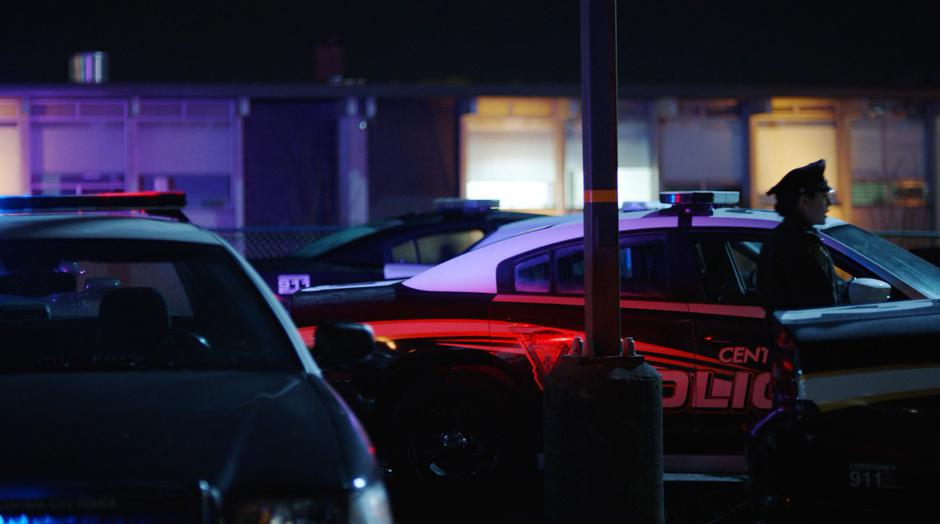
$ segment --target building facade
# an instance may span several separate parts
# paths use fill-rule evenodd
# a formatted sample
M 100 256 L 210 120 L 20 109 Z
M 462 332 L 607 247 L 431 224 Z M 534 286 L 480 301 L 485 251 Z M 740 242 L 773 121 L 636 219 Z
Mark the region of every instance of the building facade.
M 349 224 L 432 207 L 433 198 L 447 196 L 498 199 L 505 208 L 563 214 L 583 207 L 580 109 L 577 88 L 520 88 L 336 86 L 69 86 L 53 87 L 12 86 L 0 89 L 0 194 L 83 194 L 118 191 L 181 190 L 189 194 L 188 212 L 196 223 L 215 228 Z M 827 161 L 827 177 L 838 192 L 832 214 L 873 230 L 926 231 L 936 230 L 939 93 L 909 92 L 884 93 L 717 89 L 683 93 L 631 88 L 623 91 L 618 109 L 618 178 L 621 201 L 652 201 L 660 190 L 715 189 L 741 191 L 744 206 L 771 207 L 765 192 L 789 169 L 822 158 Z

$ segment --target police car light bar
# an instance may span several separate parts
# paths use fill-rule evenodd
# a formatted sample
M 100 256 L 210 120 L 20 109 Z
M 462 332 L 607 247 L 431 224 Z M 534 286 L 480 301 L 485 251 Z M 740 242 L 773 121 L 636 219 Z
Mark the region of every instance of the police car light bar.
M 620 210 L 621 212 L 640 211 L 663 209 L 664 207 L 668 207 L 659 202 L 649 201 L 624 201 L 621 205 Z
M 141 211 L 149 215 L 169 217 L 189 224 L 188 218 L 181 211 L 186 205 L 186 194 L 181 192 L 133 192 L 131 193 L 106 193 L 91 195 L 72 195 L 8 196 L 0 197 L 0 212 L 99 211 Z
M 736 191 L 677 191 L 673 192 L 660 192 L 660 202 L 665 204 L 680 205 L 691 205 L 731 206 L 736 205 L 740 202 L 740 194 Z
M 434 198 L 434 209 L 437 211 L 448 212 L 479 213 L 485 213 L 498 208 L 500 203 L 500 200 L 482 200 L 466 199 L 451 197 Z

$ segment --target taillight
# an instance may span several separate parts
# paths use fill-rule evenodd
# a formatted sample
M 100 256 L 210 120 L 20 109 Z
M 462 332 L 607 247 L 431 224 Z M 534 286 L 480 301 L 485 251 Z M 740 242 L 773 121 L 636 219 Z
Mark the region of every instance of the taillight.
M 778 325 L 776 329 L 772 359 L 772 385 L 774 402 L 774 406 L 790 405 L 802 396 L 802 372 L 798 360 L 799 353 L 795 342 L 786 329 Z

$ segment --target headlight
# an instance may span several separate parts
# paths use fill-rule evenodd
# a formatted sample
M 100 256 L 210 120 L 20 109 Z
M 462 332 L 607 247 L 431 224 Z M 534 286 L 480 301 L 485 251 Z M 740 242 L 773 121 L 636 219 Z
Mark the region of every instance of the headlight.
M 234 524 L 392 524 L 392 518 L 385 487 L 380 483 L 375 483 L 370 486 L 351 492 L 348 501 L 348 507 L 344 509 L 335 501 L 323 498 L 284 500 L 274 500 L 268 499 L 247 501 L 238 505 L 233 518 Z
M 234 515 L 234 524 L 326 524 L 341 523 L 342 513 L 332 501 L 321 499 L 301 499 L 297 500 L 259 500 L 247 502 L 239 505 Z
M 350 497 L 349 524 L 392 524 L 392 516 L 385 487 L 382 483 L 376 482 L 371 485 L 355 492 Z

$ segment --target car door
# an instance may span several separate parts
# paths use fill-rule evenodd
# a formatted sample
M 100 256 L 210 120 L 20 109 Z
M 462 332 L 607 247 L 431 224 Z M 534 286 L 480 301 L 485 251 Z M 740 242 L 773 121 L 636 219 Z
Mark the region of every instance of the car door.
M 743 451 L 744 436 L 742 429 L 763 417 L 772 406 L 769 328 L 756 286 L 759 254 L 768 231 L 742 230 L 698 230 L 690 236 L 694 262 L 688 269 L 696 274 L 697 288 L 689 305 L 698 356 L 691 407 L 701 433 L 697 439 L 703 447 L 732 455 Z M 847 254 L 830 248 L 837 275 L 845 284 L 854 277 L 878 277 L 855 263 Z M 895 289 L 893 296 L 901 296 Z
M 717 455 L 727 455 L 732 463 L 743 452 L 745 437 L 742 427 L 766 413 L 771 406 L 769 341 L 765 309 L 761 306 L 756 287 L 756 271 L 758 258 L 765 234 L 760 232 L 714 232 L 695 232 L 691 237 L 693 260 L 688 269 L 696 274 L 697 288 L 689 304 L 691 318 L 694 326 L 697 357 L 692 398 L 690 404 L 699 432 L 698 445 Z
M 664 448 L 666 454 L 683 454 L 689 428 L 687 397 L 695 363 L 694 342 L 686 304 L 673 299 L 669 247 L 666 233 L 622 234 L 620 243 L 621 333 L 623 337 L 634 337 L 637 351 L 663 375 L 664 401 Z M 499 291 L 490 308 L 490 322 L 494 345 L 514 346 L 528 359 L 532 375 L 540 386 L 560 356 L 570 351 L 571 338 L 584 335 L 584 270 L 583 241 L 579 240 L 534 251 L 507 261 L 500 266 Z

